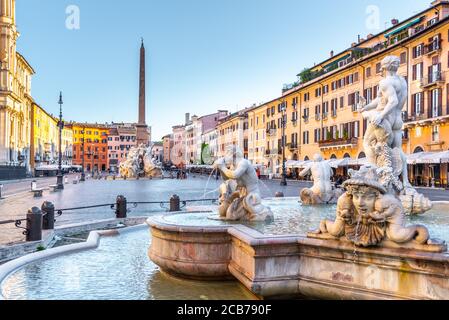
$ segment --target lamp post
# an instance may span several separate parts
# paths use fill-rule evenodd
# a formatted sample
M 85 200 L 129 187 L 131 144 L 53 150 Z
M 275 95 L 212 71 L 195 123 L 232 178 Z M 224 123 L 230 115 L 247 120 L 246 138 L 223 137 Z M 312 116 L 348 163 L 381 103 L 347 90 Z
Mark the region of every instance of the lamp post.
M 62 96 L 62 92 L 60 92 L 59 102 L 58 103 L 60 107 L 59 122 L 58 121 L 59 133 L 59 156 L 58 163 L 57 184 L 57 189 L 59 190 L 63 190 L 64 188 L 63 180 L 62 163 L 62 131 L 64 127 L 64 123 L 62 119 L 62 107 L 63 103 Z
M 80 182 L 85 182 L 85 127 L 83 127 L 83 132 L 82 149 L 82 170 Z
M 287 106 L 285 100 L 284 102 L 283 100 L 281 109 L 282 113 L 282 122 L 281 120 L 282 126 L 282 173 L 281 186 L 287 186 L 286 171 L 286 166 L 285 147 L 285 139 L 286 113 Z

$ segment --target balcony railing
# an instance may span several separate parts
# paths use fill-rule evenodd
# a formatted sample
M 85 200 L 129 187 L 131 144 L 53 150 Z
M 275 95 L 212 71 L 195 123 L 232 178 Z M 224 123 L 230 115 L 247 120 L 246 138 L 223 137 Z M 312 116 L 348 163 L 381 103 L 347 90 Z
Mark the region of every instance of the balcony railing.
M 321 119 L 321 115 L 320 114 L 316 114 L 315 116 L 315 120 L 318 121 Z
M 298 144 L 296 143 L 291 143 L 287 145 L 289 149 L 289 150 L 293 151 L 298 149 Z
M 308 123 L 309 121 L 309 117 L 307 116 L 303 116 L 304 123 Z
M 266 131 L 268 136 L 272 136 L 276 135 L 277 131 L 276 129 L 267 129 Z
M 427 54 L 431 54 L 441 49 L 441 40 L 437 41 L 433 41 L 433 42 L 429 44 L 424 46 L 424 53 Z
M 326 112 L 324 112 L 322 116 L 323 120 L 327 120 L 328 118 L 328 113 Z
M 357 145 L 358 143 L 358 138 L 343 138 L 341 139 L 334 139 L 324 140 L 319 142 L 319 146 L 320 148 L 335 147 L 347 145 Z
M 421 87 L 426 88 L 436 85 L 444 83 L 444 75 L 442 72 L 438 71 L 439 72 L 434 72 L 429 74 L 427 77 L 423 77 L 421 80 Z

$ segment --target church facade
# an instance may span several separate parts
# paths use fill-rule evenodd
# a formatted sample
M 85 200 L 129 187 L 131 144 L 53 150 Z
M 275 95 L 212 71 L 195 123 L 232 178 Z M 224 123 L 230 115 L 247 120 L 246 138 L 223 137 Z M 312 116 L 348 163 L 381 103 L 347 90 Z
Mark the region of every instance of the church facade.
M 5 165 L 24 166 L 29 173 L 30 166 L 31 113 L 33 100 L 31 96 L 31 80 L 34 73 L 34 70 L 22 55 L 16 51 L 16 43 L 20 35 L 16 28 L 15 11 L 15 0 L 0 0 L 0 166 Z

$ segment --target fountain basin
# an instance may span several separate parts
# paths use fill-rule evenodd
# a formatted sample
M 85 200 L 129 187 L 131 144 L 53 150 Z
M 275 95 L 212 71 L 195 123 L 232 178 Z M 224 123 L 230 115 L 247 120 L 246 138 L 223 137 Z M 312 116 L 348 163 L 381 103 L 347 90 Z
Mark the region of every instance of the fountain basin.
M 189 213 L 158 216 L 148 219 L 147 223 L 151 228 L 153 238 L 149 253 L 150 258 L 166 272 L 181 277 L 209 280 L 224 280 L 234 277 L 257 296 L 265 298 L 296 297 L 307 297 L 321 299 L 449 299 L 449 253 L 443 252 L 415 251 L 402 246 L 383 248 L 355 248 L 352 244 L 341 241 L 309 238 L 305 235 L 267 235 L 247 226 L 237 224 L 214 226 L 201 226 L 187 225 Z M 184 223 L 176 224 L 177 217 Z

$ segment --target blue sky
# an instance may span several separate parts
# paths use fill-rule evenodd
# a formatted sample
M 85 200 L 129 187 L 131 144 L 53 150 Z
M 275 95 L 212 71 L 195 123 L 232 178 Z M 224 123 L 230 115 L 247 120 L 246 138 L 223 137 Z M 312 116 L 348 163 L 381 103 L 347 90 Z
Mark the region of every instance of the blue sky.
M 392 18 L 404 19 L 428 7 L 431 0 L 340 0 L 323 0 L 311 1 L 289 0 L 136 0 L 122 1 L 100 0 L 17 0 L 16 9 L 18 30 L 21 34 L 17 48 L 37 71 L 32 84 L 33 98 L 50 112 L 57 114 L 59 89 L 64 91 L 64 113 L 67 120 L 98 122 L 137 121 L 139 53 L 140 37 L 144 38 L 147 51 L 147 123 L 153 127 L 153 140 L 158 140 L 165 134 L 171 132 L 171 126 L 183 123 L 185 112 L 202 115 L 221 109 L 233 111 L 276 98 L 280 93 L 283 84 L 295 81 L 297 75 L 303 68 L 328 58 L 330 51 L 341 52 L 356 40 L 359 33 L 363 38 L 369 33 L 381 32 Z M 66 7 L 76 4 L 80 10 L 80 30 L 66 29 Z M 369 5 L 376 5 L 380 10 L 379 29 L 368 28 L 366 22 L 368 18 L 366 11 Z

